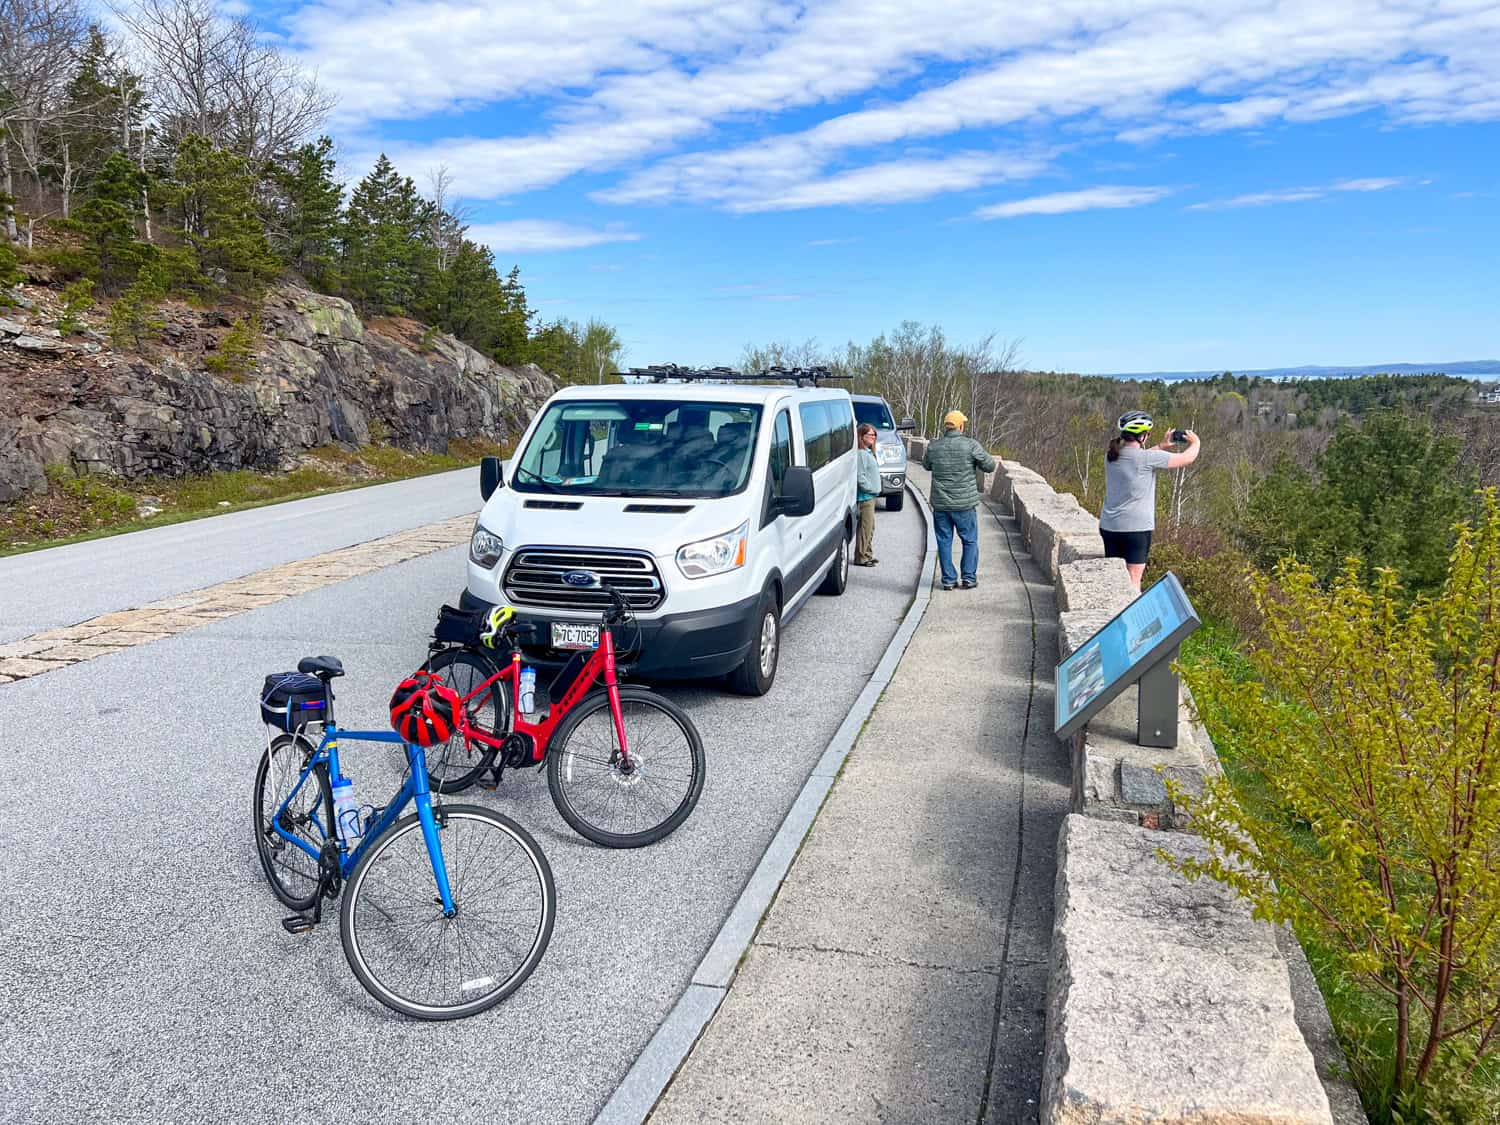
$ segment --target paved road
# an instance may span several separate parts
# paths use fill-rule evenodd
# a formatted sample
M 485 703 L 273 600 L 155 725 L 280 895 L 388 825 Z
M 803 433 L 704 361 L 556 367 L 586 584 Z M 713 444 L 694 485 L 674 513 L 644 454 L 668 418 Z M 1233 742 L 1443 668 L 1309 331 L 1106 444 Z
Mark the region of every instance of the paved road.
M 696 813 L 670 839 L 643 851 L 611 852 L 589 846 L 566 829 L 537 774 L 510 774 L 502 791 L 476 797 L 512 813 L 536 835 L 553 865 L 560 913 L 549 953 L 527 985 L 498 1009 L 466 1022 L 421 1025 L 392 1015 L 363 993 L 344 962 L 335 922 L 301 938 L 288 936 L 258 867 L 248 826 L 251 778 L 262 737 L 254 703 L 263 672 L 292 666 L 306 652 L 330 651 L 346 661 L 340 713 L 352 722 L 380 725 L 391 686 L 422 659 L 435 605 L 454 594 L 464 568 L 460 548 L 434 554 L 156 643 L 0 688 L 0 721 L 9 749 L 0 759 L 0 788 L 12 798 L 0 835 L 7 894 L 0 908 L 0 1097 L 8 1120 L 309 1118 L 317 1121 L 406 1118 L 578 1123 L 590 1121 L 678 996 L 817 758 L 878 660 L 912 596 L 920 553 L 921 515 L 910 506 L 879 517 L 880 568 L 855 571 L 844 598 L 815 598 L 789 630 L 777 687 L 759 701 L 683 686 L 669 692 L 695 715 L 708 751 L 708 779 Z M 387 749 L 372 748 L 348 758 L 362 796 L 394 789 L 400 773 Z
M 48 628 L 67 625 L 380 536 L 479 510 L 478 468 L 474 468 L 320 496 L 0 559 L 0 645 Z

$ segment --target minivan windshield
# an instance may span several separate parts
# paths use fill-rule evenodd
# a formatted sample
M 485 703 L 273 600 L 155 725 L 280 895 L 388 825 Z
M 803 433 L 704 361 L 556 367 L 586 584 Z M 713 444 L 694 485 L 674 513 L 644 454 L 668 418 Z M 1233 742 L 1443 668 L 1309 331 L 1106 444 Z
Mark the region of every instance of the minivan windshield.
M 754 443 L 761 412 L 759 405 L 665 399 L 601 399 L 556 401 L 548 406 L 523 453 L 512 463 L 511 485 L 519 491 L 569 494 L 720 498 L 743 490 L 749 478 Z
M 895 425 L 886 403 L 882 401 L 868 401 L 854 400 L 853 405 L 856 420 L 858 424 L 867 424 L 873 426 L 878 430 L 895 430 Z

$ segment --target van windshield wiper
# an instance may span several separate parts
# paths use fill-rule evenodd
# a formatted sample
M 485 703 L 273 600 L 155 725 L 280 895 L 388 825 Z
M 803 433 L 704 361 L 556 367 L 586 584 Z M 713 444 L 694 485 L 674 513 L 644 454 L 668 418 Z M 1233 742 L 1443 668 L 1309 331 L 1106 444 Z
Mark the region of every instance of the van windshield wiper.
M 534 471 L 524 466 L 515 466 L 512 471 L 513 475 L 520 473 L 524 473 L 541 485 L 547 491 L 554 494 L 564 492 L 557 485 L 549 481 Z
M 629 487 L 618 494 L 622 495 L 641 496 L 679 497 L 685 495 L 684 490 L 669 488 L 642 487 Z

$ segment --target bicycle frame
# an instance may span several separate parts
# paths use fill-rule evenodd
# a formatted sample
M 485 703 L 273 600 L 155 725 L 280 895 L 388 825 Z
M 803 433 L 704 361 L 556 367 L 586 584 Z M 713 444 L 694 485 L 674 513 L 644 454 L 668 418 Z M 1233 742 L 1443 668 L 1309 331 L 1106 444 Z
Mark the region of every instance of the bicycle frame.
M 271 825 L 278 836 L 320 861 L 320 853 L 305 841 L 284 830 L 281 825 L 282 815 L 320 763 L 328 762 L 330 784 L 342 778 L 339 762 L 339 740 L 404 744 L 410 767 L 407 777 L 400 790 L 372 821 L 353 850 L 346 848 L 334 825 L 328 825 L 328 831 L 339 848 L 341 877 L 347 878 L 371 844 L 391 826 L 410 803 L 414 801 L 445 916 L 452 916 L 455 908 L 432 805 L 424 749 L 420 746 L 406 743 L 396 732 L 343 730 L 330 721 L 325 725 L 322 739 L 316 751 L 302 769 L 297 783 L 276 811 Z
M 464 705 L 458 720 L 466 739 L 493 749 L 500 749 L 506 735 L 513 732 L 527 735 L 533 739 L 532 757 L 534 762 L 542 761 L 557 727 L 602 676 L 608 697 L 617 740 L 625 767 L 629 768 L 630 758 L 621 709 L 613 634 L 608 625 L 600 625 L 600 641 L 567 690 L 542 721 L 534 724 L 523 719 L 517 705 L 521 658 L 520 652 L 513 648 L 509 664 L 461 697 Z M 503 680 L 509 680 L 512 686 L 512 701 L 508 730 L 499 732 L 485 732 L 467 721 L 468 704 Z

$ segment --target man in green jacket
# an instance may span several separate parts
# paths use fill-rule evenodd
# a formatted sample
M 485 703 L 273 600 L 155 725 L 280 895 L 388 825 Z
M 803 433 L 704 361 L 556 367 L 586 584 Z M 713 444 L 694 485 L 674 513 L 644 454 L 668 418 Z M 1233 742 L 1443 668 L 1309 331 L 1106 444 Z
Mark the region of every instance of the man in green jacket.
M 978 442 L 963 433 L 968 418 L 958 410 L 952 410 L 944 417 L 944 434 L 930 443 L 922 463 L 932 474 L 930 494 L 943 590 L 972 589 L 977 586 L 978 547 L 977 536 L 977 509 L 980 497 L 975 471 L 993 472 L 997 462 Z M 956 530 L 962 542 L 961 577 L 955 569 L 952 556 L 952 540 Z

